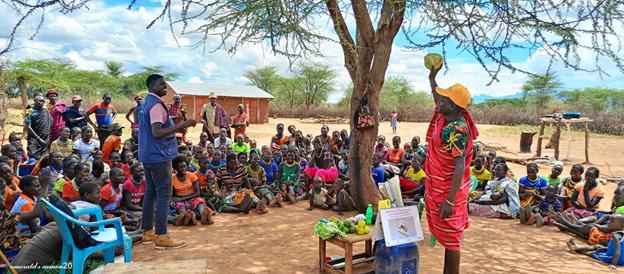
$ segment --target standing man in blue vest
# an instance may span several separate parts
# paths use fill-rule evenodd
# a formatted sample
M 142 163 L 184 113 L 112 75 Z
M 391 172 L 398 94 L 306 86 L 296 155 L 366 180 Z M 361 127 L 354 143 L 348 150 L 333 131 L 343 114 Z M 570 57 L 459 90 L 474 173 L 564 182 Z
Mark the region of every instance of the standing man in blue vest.
M 197 121 L 190 119 L 178 125 L 174 125 L 164 101 L 161 98 L 167 94 L 167 84 L 162 75 L 152 74 L 147 78 L 146 82 L 149 92 L 139 109 L 138 119 L 139 127 L 139 148 L 138 157 L 144 168 L 145 172 L 146 185 L 142 215 L 143 243 L 155 242 L 155 249 L 167 249 L 180 248 L 186 246 L 186 242 L 172 239 L 167 233 L 167 220 L 168 208 L 171 201 L 172 189 L 171 179 L 172 175 L 172 159 L 178 155 L 178 146 L 175 134 L 179 130 L 195 126 Z

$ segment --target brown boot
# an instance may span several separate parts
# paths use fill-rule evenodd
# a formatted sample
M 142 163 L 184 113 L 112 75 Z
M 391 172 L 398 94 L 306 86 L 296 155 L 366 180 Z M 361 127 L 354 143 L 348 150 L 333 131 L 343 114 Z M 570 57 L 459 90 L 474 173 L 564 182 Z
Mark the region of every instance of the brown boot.
M 180 226 L 185 224 L 186 223 L 187 215 L 187 210 L 180 212 L 176 219 L 174 225 L 176 226 Z
M 148 245 L 146 244 L 151 244 L 157 239 L 157 235 L 156 235 L 154 230 L 150 230 L 148 231 L 143 231 L 142 244 Z
M 198 224 L 196 217 L 196 216 L 195 212 L 191 211 L 188 211 L 190 215 L 190 225 L 194 226 Z
M 263 214 L 268 213 L 269 209 L 268 211 L 267 204 L 267 200 L 263 198 L 260 202 L 260 203 L 256 205 L 256 209 L 258 213 Z
M 204 211 L 202 216 L 201 217 L 201 223 L 204 224 L 212 224 L 214 223 L 212 219 L 212 215 L 213 213 L 212 209 L 206 207 Z
M 165 249 L 172 249 L 181 248 L 187 245 L 187 242 L 183 241 L 173 240 L 168 234 L 166 235 L 158 235 L 157 239 L 155 241 L 155 248 L 160 250 Z

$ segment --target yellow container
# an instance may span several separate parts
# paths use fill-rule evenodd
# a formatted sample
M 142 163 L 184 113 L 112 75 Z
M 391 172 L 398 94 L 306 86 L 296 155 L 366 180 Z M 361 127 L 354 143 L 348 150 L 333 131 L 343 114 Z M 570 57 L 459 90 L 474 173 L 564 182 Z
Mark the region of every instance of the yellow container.
M 391 207 L 391 203 L 389 199 L 385 199 L 387 200 L 379 200 L 378 203 L 378 210 L 382 209 L 389 208 Z

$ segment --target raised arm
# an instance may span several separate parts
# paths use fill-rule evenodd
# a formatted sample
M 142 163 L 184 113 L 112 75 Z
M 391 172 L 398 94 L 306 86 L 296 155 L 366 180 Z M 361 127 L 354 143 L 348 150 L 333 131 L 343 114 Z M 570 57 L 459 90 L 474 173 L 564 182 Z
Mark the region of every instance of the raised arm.
M 441 66 L 440 68 L 430 70 L 429 76 L 429 80 L 431 88 L 431 91 L 434 98 L 434 102 L 437 104 L 439 96 L 435 89 L 438 86 L 435 77 L 436 79 L 437 73 L 441 70 Z

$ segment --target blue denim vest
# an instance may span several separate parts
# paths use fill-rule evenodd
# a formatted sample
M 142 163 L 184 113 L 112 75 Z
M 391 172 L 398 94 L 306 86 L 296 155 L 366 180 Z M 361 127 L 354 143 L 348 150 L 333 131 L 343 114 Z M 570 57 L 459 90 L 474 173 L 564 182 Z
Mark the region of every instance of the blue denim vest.
M 178 155 L 178 145 L 174 133 L 158 139 L 153 137 L 152 133 L 150 116 L 149 112 L 154 105 L 160 104 L 167 110 L 168 118 L 162 128 L 168 128 L 173 127 L 173 122 L 170 116 L 166 105 L 155 96 L 150 93 L 144 100 L 140 106 L 138 114 L 139 134 L 139 143 L 138 158 L 141 163 L 156 163 L 169 161 Z

